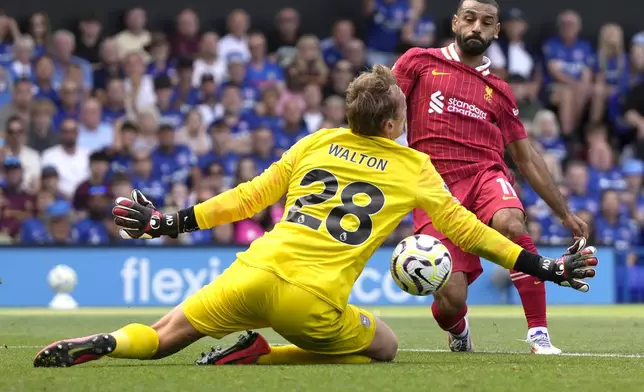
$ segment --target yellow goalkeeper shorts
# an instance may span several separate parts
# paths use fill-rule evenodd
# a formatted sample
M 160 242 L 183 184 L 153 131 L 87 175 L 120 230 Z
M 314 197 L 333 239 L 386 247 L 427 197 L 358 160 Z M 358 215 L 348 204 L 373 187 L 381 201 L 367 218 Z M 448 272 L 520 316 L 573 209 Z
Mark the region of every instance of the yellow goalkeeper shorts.
M 348 354 L 360 352 L 368 348 L 374 337 L 376 325 L 374 318 L 369 312 L 349 304 L 343 312 L 308 291 L 284 280 L 271 272 L 236 261 L 215 280 L 185 300 L 182 306 L 185 315 L 194 328 L 206 335 L 219 339 L 229 334 L 250 329 L 270 327 L 290 342 L 301 348 L 311 352 L 323 354 Z

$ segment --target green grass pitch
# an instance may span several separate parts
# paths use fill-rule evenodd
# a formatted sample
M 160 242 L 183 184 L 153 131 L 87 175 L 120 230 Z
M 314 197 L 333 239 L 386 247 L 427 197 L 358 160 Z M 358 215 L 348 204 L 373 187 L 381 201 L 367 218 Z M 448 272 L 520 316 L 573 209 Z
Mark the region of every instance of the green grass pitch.
M 198 367 L 192 364 L 199 354 L 218 342 L 206 338 L 172 357 L 157 361 L 142 361 L 106 359 L 71 368 L 53 369 L 34 369 L 31 360 L 40 347 L 57 339 L 112 331 L 123 325 L 134 321 L 153 323 L 166 310 L 153 308 L 86 309 L 64 312 L 36 309 L 0 309 L 0 391 L 261 391 L 265 392 L 318 391 L 330 392 L 339 391 L 562 391 L 566 390 L 605 391 L 641 390 L 644 383 L 644 307 L 640 306 L 553 307 L 549 308 L 550 330 L 555 344 L 568 354 L 558 357 L 541 357 L 529 354 L 527 345 L 519 340 L 525 337 L 525 321 L 519 307 L 475 307 L 469 312 L 477 354 L 447 352 L 446 335 L 435 325 L 428 308 L 385 308 L 372 310 L 390 324 L 399 336 L 401 350 L 395 362 L 387 364 L 315 366 L 252 366 Z M 270 331 L 262 331 L 271 343 L 284 343 L 282 339 Z M 236 339 L 230 336 L 218 344 L 225 345 Z

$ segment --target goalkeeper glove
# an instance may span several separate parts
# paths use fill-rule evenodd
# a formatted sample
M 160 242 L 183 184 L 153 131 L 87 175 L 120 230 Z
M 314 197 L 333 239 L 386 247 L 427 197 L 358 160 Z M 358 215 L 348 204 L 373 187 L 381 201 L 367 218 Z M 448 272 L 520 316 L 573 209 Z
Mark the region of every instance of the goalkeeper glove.
M 517 261 L 516 270 L 535 276 L 544 281 L 551 281 L 561 286 L 570 287 L 581 292 L 588 292 L 590 288 L 589 284 L 582 280 L 584 278 L 591 278 L 595 276 L 595 271 L 592 267 L 598 266 L 598 261 L 596 257 L 596 248 L 591 246 L 586 247 L 586 239 L 580 238 L 569 248 L 566 253 L 557 259 L 549 258 L 537 255 L 524 251 Z M 538 259 L 535 266 L 534 256 Z
M 596 255 L 596 248 L 591 246 L 586 247 L 586 239 L 580 236 L 572 246 L 568 248 L 566 253 L 559 258 L 555 260 L 548 259 L 543 257 L 541 259 L 541 269 L 548 270 L 548 275 L 554 279 L 548 279 L 561 286 L 570 287 L 581 292 L 588 292 L 590 288 L 589 284 L 581 279 L 586 278 L 591 278 L 595 276 L 595 270 L 591 268 L 598 265 L 598 261 Z M 549 266 L 547 260 L 551 261 Z
M 163 214 L 157 210 L 154 206 L 140 191 L 135 189 L 132 193 L 130 198 L 120 197 L 116 199 L 116 204 L 112 210 L 115 224 L 120 228 L 120 236 L 125 239 L 148 239 L 157 238 L 163 235 L 176 238 L 180 232 L 179 217 L 177 213 L 169 214 Z

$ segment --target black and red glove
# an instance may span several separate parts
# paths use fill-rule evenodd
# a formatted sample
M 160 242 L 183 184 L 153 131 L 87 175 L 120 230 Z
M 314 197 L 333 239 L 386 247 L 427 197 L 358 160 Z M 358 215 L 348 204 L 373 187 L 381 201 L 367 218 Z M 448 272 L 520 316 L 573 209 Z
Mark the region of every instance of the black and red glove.
M 586 246 L 586 238 L 580 237 L 572 246 L 568 248 L 566 253 L 557 259 L 552 259 L 541 257 L 540 264 L 540 269 L 544 275 L 538 277 L 553 282 L 561 286 L 570 287 L 581 292 L 588 292 L 590 288 L 589 284 L 581 279 L 595 277 L 595 271 L 593 267 L 598 266 L 598 260 L 596 256 L 596 248 L 592 246 Z
M 130 198 L 126 198 L 120 197 L 116 199 L 112 212 L 115 224 L 120 228 L 120 234 L 123 239 L 148 239 L 157 238 L 163 235 L 176 238 L 180 231 L 179 218 L 177 213 L 167 214 L 163 214 L 157 210 L 154 206 L 140 191 L 135 189 L 132 193 Z

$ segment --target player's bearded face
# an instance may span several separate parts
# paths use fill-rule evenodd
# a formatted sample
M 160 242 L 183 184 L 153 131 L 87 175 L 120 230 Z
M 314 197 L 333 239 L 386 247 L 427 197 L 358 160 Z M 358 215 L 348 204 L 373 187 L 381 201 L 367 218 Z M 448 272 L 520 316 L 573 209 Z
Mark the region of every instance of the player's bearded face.
M 465 32 L 461 30 L 456 35 L 456 42 L 459 47 L 464 53 L 468 55 L 475 56 L 482 55 L 488 48 L 492 44 L 494 37 L 484 38 L 483 34 L 479 34 L 472 32 Z

